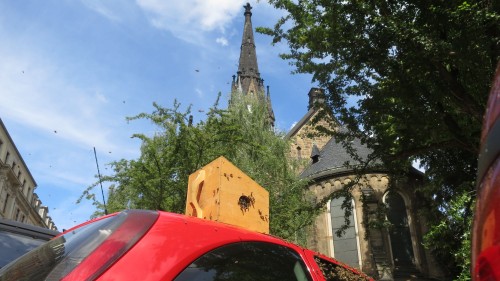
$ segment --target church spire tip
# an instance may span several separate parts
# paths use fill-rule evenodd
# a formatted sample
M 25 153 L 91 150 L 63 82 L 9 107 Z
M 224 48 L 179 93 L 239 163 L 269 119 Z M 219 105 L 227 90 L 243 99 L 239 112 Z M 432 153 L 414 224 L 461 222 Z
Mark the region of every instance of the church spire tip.
M 252 9 L 251 5 L 247 2 L 248 3 L 244 6 L 243 7 L 245 8 L 245 12 L 244 15 L 247 16 L 245 15 L 250 15 L 250 16 L 252 15 L 251 10 Z

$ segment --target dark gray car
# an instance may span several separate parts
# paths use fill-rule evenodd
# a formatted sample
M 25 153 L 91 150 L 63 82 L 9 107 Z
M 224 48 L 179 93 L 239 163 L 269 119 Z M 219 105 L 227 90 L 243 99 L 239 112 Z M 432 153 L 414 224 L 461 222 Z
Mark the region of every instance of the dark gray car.
M 0 218 L 0 268 L 31 250 L 35 248 L 59 234 L 60 232 L 40 227 L 30 225 L 10 220 Z

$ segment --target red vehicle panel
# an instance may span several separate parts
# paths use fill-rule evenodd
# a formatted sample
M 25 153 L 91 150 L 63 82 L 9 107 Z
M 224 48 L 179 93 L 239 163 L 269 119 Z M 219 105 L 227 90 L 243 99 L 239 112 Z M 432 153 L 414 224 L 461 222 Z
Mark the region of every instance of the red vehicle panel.
M 0 270 L 0 280 L 7 280 L 142 280 L 147 281 L 170 280 L 182 281 L 187 280 L 286 280 L 308 281 L 319 280 L 344 280 L 331 278 L 337 269 L 356 277 L 360 280 L 373 280 L 365 275 L 334 260 L 272 236 L 250 231 L 225 224 L 172 213 L 135 210 L 129 210 L 124 212 L 104 217 L 73 228 Z M 40 266 L 27 266 L 39 262 Z
M 118 280 L 172 280 L 195 259 L 207 252 L 223 245 L 243 241 L 255 241 L 270 242 L 282 245 L 288 245 L 276 238 L 222 224 L 181 215 L 161 212 L 159 220 L 143 239 L 123 258 L 101 277 L 103 281 L 112 276 Z M 145 277 L 142 271 L 150 273 Z M 131 264 L 135 265 L 132 269 Z M 140 253 L 149 253 L 146 255 Z
M 474 220 L 472 244 L 472 274 L 473 280 L 500 280 L 500 172 L 500 64 L 499 62 L 491 90 L 488 102 L 487 109 L 484 119 L 481 140 L 481 147 L 478 165 L 478 170 L 477 189 L 478 193 Z

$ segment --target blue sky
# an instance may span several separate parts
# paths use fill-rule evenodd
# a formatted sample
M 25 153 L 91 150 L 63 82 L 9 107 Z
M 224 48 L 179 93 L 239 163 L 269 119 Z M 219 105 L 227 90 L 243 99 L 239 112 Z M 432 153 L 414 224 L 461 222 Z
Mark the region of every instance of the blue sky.
M 102 175 L 109 173 L 107 163 L 124 158 L 133 160 L 139 156 L 140 141 L 129 137 L 135 133 L 153 134 L 155 128 L 145 121 L 126 122 L 125 117 L 153 111 L 152 103 L 157 102 L 164 106 L 171 106 L 176 98 L 185 107 L 191 104 L 196 118 L 202 118 L 203 112 L 213 104 L 219 91 L 225 106 L 230 89 L 231 75 L 236 74 L 244 20 L 243 5 L 248 1 L 232 0 L 137 0 L 133 1 L 113 0 L 32 0 L 18 1 L 0 0 L 0 116 L 38 185 L 36 191 L 44 205 L 49 206 L 49 213 L 60 230 L 87 220 L 95 209 L 87 202 L 76 204 L 76 200 L 85 188 L 95 181 L 96 169 L 93 147 L 96 148 Z M 277 56 L 286 51 L 286 45 L 271 46 L 271 38 L 264 35 L 256 34 L 257 55 L 261 76 L 269 86 L 278 129 L 286 131 L 306 113 L 309 89 L 313 86 L 310 75 L 290 74 L 294 68 Z M 252 26 L 273 26 L 281 14 L 264 1 L 249 1 L 253 8 Z

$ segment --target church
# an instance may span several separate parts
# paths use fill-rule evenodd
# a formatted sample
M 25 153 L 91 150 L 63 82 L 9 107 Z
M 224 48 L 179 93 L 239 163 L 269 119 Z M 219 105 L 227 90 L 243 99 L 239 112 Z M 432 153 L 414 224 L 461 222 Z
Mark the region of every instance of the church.
M 309 103 L 304 106 L 304 117 L 285 135 L 290 144 L 290 157 L 302 161 L 303 165 L 298 172 L 300 176 L 308 181 L 308 191 L 313 195 L 316 202 L 324 203 L 324 207 L 312 226 L 307 229 L 307 247 L 359 269 L 379 280 L 424 280 L 428 278 L 443 279 L 443 274 L 430 252 L 423 247 L 423 236 L 427 231 L 425 219 L 418 215 L 418 197 L 414 190 L 424 181 L 423 173 L 413 168 L 404 178 L 394 177 L 379 165 L 365 167 L 360 175 L 359 168 L 372 152 L 358 140 L 353 140 L 351 144 L 356 152 L 356 158 L 338 141 L 333 136 L 318 133 L 317 125 L 333 130 L 343 130 L 324 103 L 324 90 L 314 87 L 308 92 Z M 231 95 L 249 95 L 264 103 L 268 109 L 270 124 L 274 125 L 275 119 L 269 91 L 269 87 L 265 87 L 259 71 L 252 25 L 252 7 L 247 3 L 244 14 L 245 18 L 238 69 L 237 74 L 233 76 Z M 386 224 L 375 226 L 370 224 L 383 208 Z M 349 187 L 349 197 L 339 193 L 345 187 Z M 349 223 L 346 224 L 346 213 Z

